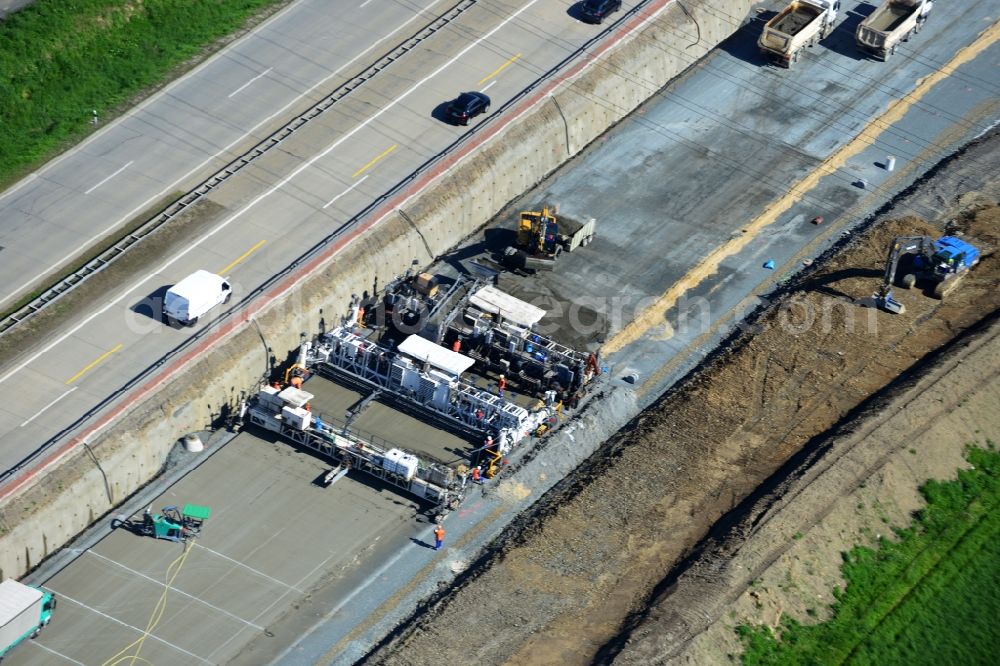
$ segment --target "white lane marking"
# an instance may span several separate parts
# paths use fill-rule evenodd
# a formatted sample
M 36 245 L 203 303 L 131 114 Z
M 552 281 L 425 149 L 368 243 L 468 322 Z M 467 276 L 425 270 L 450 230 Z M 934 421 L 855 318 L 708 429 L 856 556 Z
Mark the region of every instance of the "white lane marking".
M 258 575 L 279 585 L 295 591 L 305 595 L 305 592 L 297 587 L 283 582 L 241 562 L 211 549 L 194 542 L 195 547 L 203 549 L 212 554 L 246 569 Z
M 23 428 L 34 420 L 49 408 L 74 391 L 78 388 L 78 386 L 74 386 L 36 412 L 36 413 L 19 426 Z
M 173 642 L 167 641 L 151 633 L 145 631 L 111 616 L 99 610 L 72 598 L 59 591 L 58 596 L 60 601 L 67 600 L 100 616 L 122 626 L 133 630 L 180 652 L 196 659 L 206 664 L 212 665 L 213 663 L 203 658 L 180 647 Z
M 494 80 L 485 86 L 482 90 L 484 92 L 496 84 L 497 80 L 498 79 L 494 79 Z
M 34 173 L 30 174 L 24 178 L 17 184 L 13 187 L 3 192 L 0 192 L 0 200 L 19 191 L 24 186 L 31 182 L 38 177 L 37 171 Z
M 26 641 L 32 645 L 58 657 L 66 661 L 83 666 L 87 665 L 70 657 L 44 645 L 37 640 Z
M 354 189 L 367 179 L 369 175 L 366 175 L 357 181 L 345 190 L 326 203 L 322 208 L 325 209 L 331 205 L 340 198 L 348 193 Z
M 242 618 L 193 595 L 187 593 L 175 587 L 169 587 L 171 591 L 191 599 L 235 620 L 258 630 L 263 631 L 265 628 Z M 123 569 L 133 574 L 162 587 L 167 587 L 164 583 L 105 556 L 88 548 L 85 552 L 95 556 Z
M 239 210 L 204 235 L 189 247 L 179 252 L 146 277 L 134 284 L 123 293 L 92 314 L 60 337 L 0 378 L 2 383 L 74 334 L 91 321 L 111 308 L 193 250 L 201 243 L 210 238 L 276 191 L 280 189 L 303 171 L 310 167 L 384 114 L 449 66 L 463 57 L 466 53 L 491 36 L 540 0 L 531 0 L 501 23 L 462 50 L 458 54 L 411 87 L 387 105 L 338 139 L 324 150 L 298 167 L 277 184 L 252 200 Z M 93 431 L 91 437 L 98 431 Z
M 231 98 L 246 88 L 259 79 L 265 76 L 272 71 L 273 67 L 269 67 L 269 68 L 260 74 L 254 77 L 241 86 L 233 92 L 229 94 L 227 98 Z
M 98 188 L 129 167 L 134 163 L 134 160 L 130 161 L 120 168 L 84 192 L 85 195 L 89 194 L 93 191 Z
M 262 127 L 287 110 L 379 45 L 384 39 L 402 29 L 428 11 L 442 0 L 433 0 L 426 8 L 419 11 L 384 37 L 380 38 L 367 48 L 319 81 L 300 95 L 260 122 L 248 131 L 180 177 L 162 190 L 134 208 L 106 229 L 80 245 L 83 247 L 90 246 L 93 242 L 108 235 L 121 225 L 173 190 L 183 181 L 200 170 Z M 75 258 L 80 252 L 76 249 L 12 291 L 6 296 L 0 296 L 0 304 L 12 298 L 52 270 L 52 266 L 61 266 Z M 79 147 L 48 163 L 41 171 L 45 171 L 72 154 L 78 151 L 94 139 L 90 139 Z M 116 125 L 136 114 L 156 98 L 151 98 L 113 124 Z M 165 93 L 188 77 L 176 81 L 164 90 Z M 189 76 L 215 60 L 213 59 L 192 71 Z M 249 34 L 253 35 L 264 26 L 260 26 Z M 292 11 L 291 6 L 285 11 Z
M 372 0 L 365 0 L 360 6 L 359 4 L 359 8 L 362 8 L 369 4 Z
M 304 584 L 315 572 L 324 567 L 332 559 L 342 555 L 335 551 L 314 567 L 297 582 L 295 589 Z M 288 589 L 276 597 L 254 617 L 259 620 L 274 607 L 283 601 L 289 593 Z M 238 638 L 243 629 L 240 629 L 221 644 L 216 647 L 210 655 L 213 656 L 218 652 L 224 649 L 229 643 Z M 337 478 L 345 474 L 350 470 L 345 469 Z M 376 536 L 374 541 L 378 540 L 381 536 Z

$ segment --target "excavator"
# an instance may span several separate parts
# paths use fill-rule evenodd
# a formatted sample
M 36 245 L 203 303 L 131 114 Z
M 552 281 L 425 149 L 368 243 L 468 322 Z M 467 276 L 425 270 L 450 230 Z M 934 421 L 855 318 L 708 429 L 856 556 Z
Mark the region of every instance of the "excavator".
M 555 210 L 546 206 L 540 211 L 523 211 L 520 215 L 516 238 L 516 246 L 510 246 L 504 251 L 503 262 L 510 269 L 553 270 L 556 259 L 563 251 L 570 252 L 579 247 L 588 245 L 593 239 L 596 222 L 593 218 L 582 224 L 567 218 L 561 222 L 557 219 Z
M 958 284 L 959 280 L 974 266 L 979 262 L 981 254 L 978 248 L 956 237 L 948 236 L 935 240 L 928 236 L 896 237 L 890 245 L 882 284 L 873 296 L 876 305 L 889 313 L 900 314 L 905 313 L 905 306 L 894 298 L 891 291 L 901 259 L 912 254 L 912 262 L 900 280 L 900 285 L 909 289 L 921 281 L 933 283 L 932 295 L 940 300 Z

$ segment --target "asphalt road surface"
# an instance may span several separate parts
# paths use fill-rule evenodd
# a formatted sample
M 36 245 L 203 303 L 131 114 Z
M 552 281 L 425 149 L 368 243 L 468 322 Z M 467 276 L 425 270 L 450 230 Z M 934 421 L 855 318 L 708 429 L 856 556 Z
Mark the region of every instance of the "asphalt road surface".
M 229 275 L 237 298 L 251 291 L 424 163 L 480 124 L 496 120 L 481 116 L 466 128 L 441 122 L 441 104 L 465 90 L 480 89 L 492 97 L 494 110 L 602 30 L 575 20 L 567 12 L 570 4 L 529 1 L 477 3 L 284 142 L 214 191 L 208 198 L 232 211 L 222 222 L 132 284 L 124 285 L 94 312 L 0 370 L 0 389 L 7 398 L 0 407 L 0 469 L 9 469 L 44 444 L 57 439 L 139 371 L 184 341 L 193 331 L 171 329 L 148 317 L 137 304 L 199 268 Z M 326 2 L 301 1 L 76 149 L 0 196 L 3 284 L 12 284 L 44 266 L 51 266 L 112 226 L 127 220 L 165 193 L 194 184 L 249 142 L 257 143 L 268 128 L 291 120 L 296 109 L 314 101 L 377 58 L 383 45 L 395 44 L 448 5 L 438 2 L 418 16 L 410 5 L 373 0 L 357 7 L 344 5 L 334 12 Z

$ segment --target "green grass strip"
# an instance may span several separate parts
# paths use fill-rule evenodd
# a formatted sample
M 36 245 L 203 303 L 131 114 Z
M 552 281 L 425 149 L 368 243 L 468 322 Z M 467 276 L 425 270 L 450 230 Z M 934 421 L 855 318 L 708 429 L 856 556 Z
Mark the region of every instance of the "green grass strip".
M 92 110 L 96 110 L 100 119 L 123 108 L 142 91 L 162 82 L 169 74 L 217 40 L 241 29 L 254 14 L 270 6 L 284 4 L 285 0 L 37 0 L 0 23 L 0 189 L 92 131 Z
M 896 530 L 899 541 L 882 540 L 877 550 L 859 546 L 845 554 L 842 569 L 847 585 L 843 591 L 836 590 L 830 621 L 806 626 L 791 618 L 784 619 L 777 637 L 768 627 L 741 626 L 736 630 L 746 644 L 742 662 L 748 666 L 808 664 L 897 665 L 996 664 L 997 637 L 996 619 L 1000 614 L 1000 458 L 991 441 L 988 449 L 971 448 L 966 456 L 975 469 L 959 471 L 957 481 L 929 481 L 921 490 L 928 503 L 909 528 Z

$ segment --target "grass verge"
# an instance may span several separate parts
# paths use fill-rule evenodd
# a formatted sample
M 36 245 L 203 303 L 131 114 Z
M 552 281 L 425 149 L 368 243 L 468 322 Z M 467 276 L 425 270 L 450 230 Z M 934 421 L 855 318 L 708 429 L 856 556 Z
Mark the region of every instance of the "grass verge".
M 896 529 L 897 541 L 882 539 L 877 550 L 859 546 L 844 554 L 843 573 L 848 586 L 843 590 L 834 590 L 833 617 L 827 622 L 805 626 L 791 617 L 783 620 L 777 635 L 768 627 L 741 626 L 737 630 L 745 645 L 743 663 L 750 666 L 792 664 L 995 664 L 996 644 L 995 620 L 1000 611 L 1000 455 L 991 441 L 987 449 L 971 448 L 966 456 L 974 468 L 960 471 L 956 481 L 929 481 L 921 490 L 928 503 L 908 529 Z
M 0 190 L 95 129 L 91 122 L 95 110 L 101 122 L 133 104 L 139 96 L 222 43 L 221 39 L 248 26 L 252 19 L 286 4 L 288 0 L 136 0 L 38 0 L 0 22 L 0 145 Z

